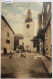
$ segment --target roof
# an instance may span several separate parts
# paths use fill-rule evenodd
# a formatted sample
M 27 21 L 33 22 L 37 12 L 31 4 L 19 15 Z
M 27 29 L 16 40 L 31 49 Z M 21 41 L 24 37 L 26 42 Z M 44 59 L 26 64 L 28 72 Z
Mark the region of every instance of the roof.
M 5 22 L 11 30 L 13 33 L 14 34 L 15 34 L 13 30 L 7 21 L 2 14 L 1 17 Z
M 33 21 L 32 18 L 31 12 L 29 8 L 28 10 L 27 17 L 25 20 L 25 22 L 29 22 Z

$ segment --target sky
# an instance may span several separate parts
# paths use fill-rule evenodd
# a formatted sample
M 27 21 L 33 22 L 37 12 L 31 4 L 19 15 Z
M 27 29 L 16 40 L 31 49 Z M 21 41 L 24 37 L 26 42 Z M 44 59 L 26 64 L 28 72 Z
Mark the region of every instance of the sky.
M 6 5 L 3 1 L 1 6 L 2 8 L 1 13 L 5 18 L 9 24 L 12 28 L 16 35 L 17 34 L 20 33 L 18 34 L 23 34 L 23 29 L 25 20 L 27 16 L 28 8 L 30 8 L 32 16 L 32 17 L 34 24 L 34 35 L 36 36 L 37 35 L 38 27 L 38 15 L 41 11 L 42 13 L 43 3 L 39 2 L 30 2 L 30 6 L 29 7 L 29 2 L 13 2 L 12 5 Z

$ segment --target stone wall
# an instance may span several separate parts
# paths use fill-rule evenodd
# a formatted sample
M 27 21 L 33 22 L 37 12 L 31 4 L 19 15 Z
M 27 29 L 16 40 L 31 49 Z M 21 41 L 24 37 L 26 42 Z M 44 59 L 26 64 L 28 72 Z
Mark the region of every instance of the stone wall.
M 4 48 L 6 48 L 8 53 L 11 49 L 12 52 L 14 49 L 14 35 L 10 28 L 9 27 L 2 18 L 1 21 L 1 52 L 3 52 Z M 5 40 L 10 40 L 10 43 L 9 44 L 5 42 L 7 41 Z M 9 36 L 7 36 L 7 31 L 9 34 Z

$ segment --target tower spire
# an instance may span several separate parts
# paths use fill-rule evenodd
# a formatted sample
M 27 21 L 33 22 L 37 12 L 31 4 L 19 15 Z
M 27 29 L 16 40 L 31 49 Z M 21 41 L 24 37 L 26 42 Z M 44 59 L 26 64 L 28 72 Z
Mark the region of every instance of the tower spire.
M 30 1 L 28 7 L 27 18 L 26 17 L 25 22 L 31 22 L 32 21 L 32 17 L 30 7 Z

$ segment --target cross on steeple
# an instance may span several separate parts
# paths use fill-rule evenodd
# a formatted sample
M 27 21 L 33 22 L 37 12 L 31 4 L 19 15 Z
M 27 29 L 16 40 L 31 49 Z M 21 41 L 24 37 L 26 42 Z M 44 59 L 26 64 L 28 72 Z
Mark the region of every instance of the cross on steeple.
M 30 10 L 30 1 L 29 3 L 29 7 L 28 7 Z

